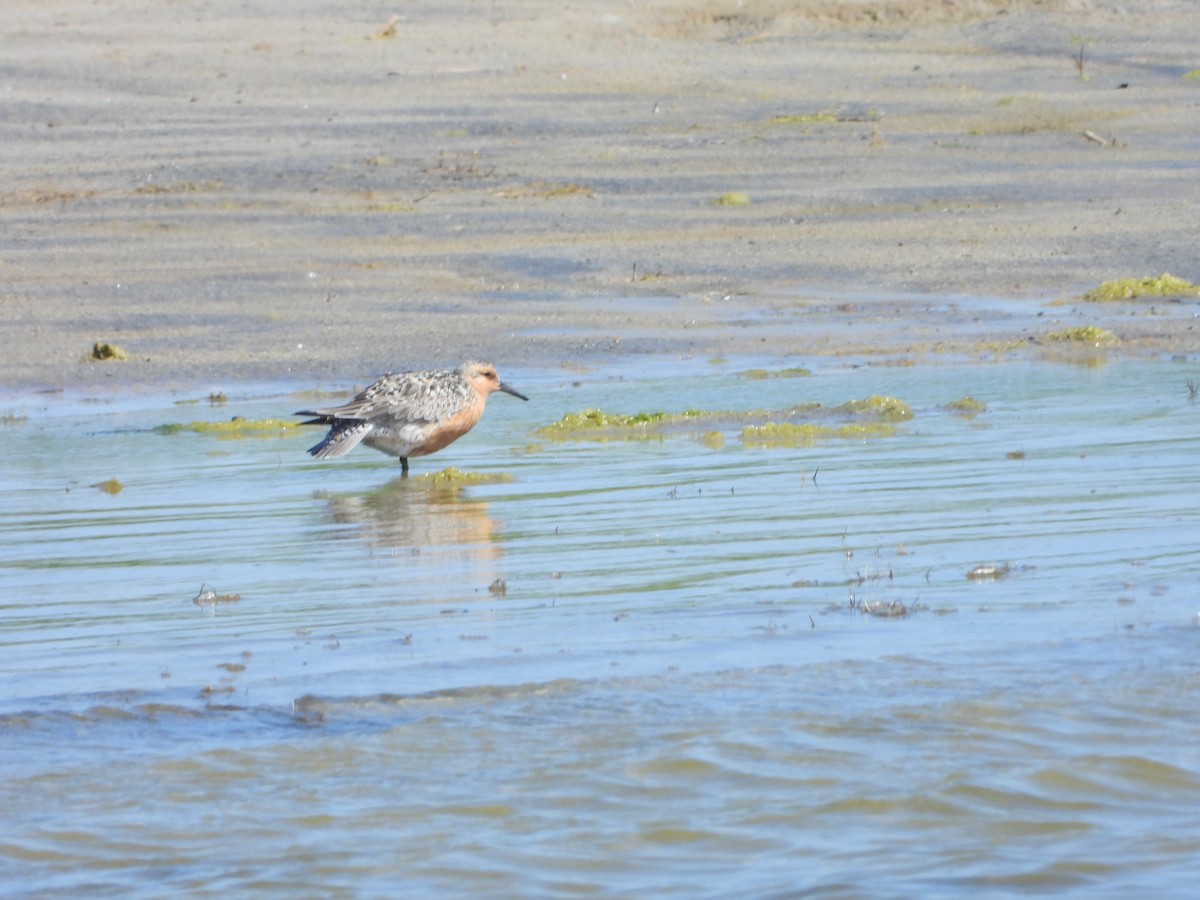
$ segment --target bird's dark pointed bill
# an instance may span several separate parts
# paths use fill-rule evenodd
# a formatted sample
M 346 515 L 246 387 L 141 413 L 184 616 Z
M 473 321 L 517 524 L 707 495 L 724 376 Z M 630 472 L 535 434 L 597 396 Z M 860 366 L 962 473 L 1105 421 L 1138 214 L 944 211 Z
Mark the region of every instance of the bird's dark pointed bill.
M 499 390 L 519 398 L 527 401 L 528 397 L 506 384 L 502 382 L 499 385 Z

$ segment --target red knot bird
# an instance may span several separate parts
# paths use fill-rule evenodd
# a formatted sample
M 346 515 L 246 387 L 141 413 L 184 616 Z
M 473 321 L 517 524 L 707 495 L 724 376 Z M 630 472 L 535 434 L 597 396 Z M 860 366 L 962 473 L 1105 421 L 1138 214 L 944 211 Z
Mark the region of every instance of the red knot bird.
M 314 458 L 323 459 L 342 456 L 361 443 L 400 459 L 403 475 L 408 475 L 408 457 L 429 455 L 445 447 L 469 431 L 481 418 L 488 395 L 498 390 L 528 401 L 526 396 L 500 381 L 494 365 L 468 360 L 456 369 L 385 374 L 343 406 L 299 411 L 295 415 L 314 417 L 302 424 L 331 426 L 328 434 L 308 451 Z

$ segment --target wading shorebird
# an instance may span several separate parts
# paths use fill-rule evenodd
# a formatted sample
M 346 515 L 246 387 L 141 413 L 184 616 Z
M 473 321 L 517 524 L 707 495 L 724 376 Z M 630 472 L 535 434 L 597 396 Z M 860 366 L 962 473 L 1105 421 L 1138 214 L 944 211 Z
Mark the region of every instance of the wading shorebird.
M 324 459 L 342 456 L 361 443 L 400 459 L 402 475 L 407 476 L 409 458 L 431 454 L 445 447 L 469 431 L 481 418 L 488 395 L 498 390 L 528 401 L 526 396 L 500 381 L 494 365 L 468 360 L 454 370 L 386 373 L 343 406 L 299 411 L 295 415 L 315 417 L 301 424 L 331 426 L 328 435 L 307 451 L 315 458 Z

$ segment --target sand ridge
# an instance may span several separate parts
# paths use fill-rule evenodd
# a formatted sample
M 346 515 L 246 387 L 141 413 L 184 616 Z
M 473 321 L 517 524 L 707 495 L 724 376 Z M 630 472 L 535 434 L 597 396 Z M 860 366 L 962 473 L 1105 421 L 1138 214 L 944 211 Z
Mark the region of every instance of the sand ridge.
M 552 366 L 620 354 L 933 354 L 1034 340 L 1051 325 L 1099 323 L 1119 331 L 1127 349 L 1196 353 L 1190 304 L 1082 308 L 1072 299 L 1107 279 L 1170 273 L 1200 281 L 1194 238 L 1200 186 L 1194 174 L 1200 92 L 1193 36 L 1200 32 L 1200 13 L 1192 3 L 1146 2 L 676 2 L 560 4 L 512 0 L 345 7 L 316 2 L 189 0 L 140 8 L 118 3 L 18 3 L 7 10 L 0 243 L 0 381 L 11 387 L 112 382 L 131 385 L 247 379 L 352 380 L 392 368 L 446 365 L 469 356 Z M 85 361 L 95 340 L 119 344 L 132 359 L 121 364 Z M 724 194 L 742 194 L 749 203 L 717 204 Z

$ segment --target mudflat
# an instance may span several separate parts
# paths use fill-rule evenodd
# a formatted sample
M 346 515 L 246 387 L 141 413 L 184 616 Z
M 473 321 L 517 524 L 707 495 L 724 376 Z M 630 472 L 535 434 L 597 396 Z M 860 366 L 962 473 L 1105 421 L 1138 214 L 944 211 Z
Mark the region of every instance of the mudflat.
M 1200 143 L 1200 10 L 1194 2 L 1074 0 L 963 2 L 780 0 L 561 3 L 535 0 L 336 4 L 314 0 L 194 0 L 149 4 L 9 1 L 5 9 L 0 136 L 0 384 L 8 386 L 227 384 L 244 379 L 357 380 L 381 371 L 491 358 L 508 374 L 522 365 L 574 365 L 654 354 L 801 357 L 825 353 L 893 360 L 942 354 L 1019 353 L 1064 329 L 1092 327 L 1118 335 L 1122 352 L 1194 354 L 1200 346 L 1194 295 L 1105 304 L 1082 301 L 1085 291 L 1111 279 L 1171 274 L 1199 281 L 1197 154 Z M 118 344 L 127 361 L 91 362 L 95 342 Z

